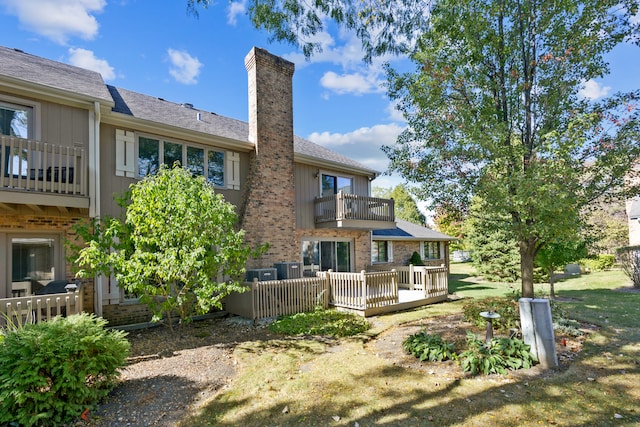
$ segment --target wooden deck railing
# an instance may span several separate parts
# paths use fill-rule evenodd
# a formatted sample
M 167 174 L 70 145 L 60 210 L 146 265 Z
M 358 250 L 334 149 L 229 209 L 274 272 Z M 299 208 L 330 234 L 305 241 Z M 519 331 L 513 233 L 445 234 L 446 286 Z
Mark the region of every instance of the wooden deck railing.
M 88 196 L 87 162 L 84 148 L 71 147 L 7 136 L 0 136 L 0 188 L 7 188 L 37 192 L 53 193 L 84 196 Z
M 398 272 L 394 271 L 376 272 L 349 273 L 326 271 L 317 274 L 323 276 L 328 280 L 331 292 L 330 295 L 330 305 L 360 310 L 364 310 L 369 308 L 373 308 L 398 302 Z
M 336 194 L 315 199 L 315 222 L 318 223 L 347 220 L 380 221 L 391 222 L 395 221 L 394 208 L 394 203 L 393 199 L 387 199 L 350 194 L 340 192 Z
M 67 316 L 81 313 L 83 309 L 82 304 L 82 292 L 77 290 L 72 292 L 12 298 L 0 299 L 0 326 L 9 322 L 9 324 L 15 324 L 35 323 L 50 319 L 58 315 Z
M 257 282 L 257 278 L 252 282 L 244 283 L 249 289 L 243 293 L 233 293 L 225 298 L 226 309 L 228 312 L 252 319 L 256 319 L 280 316 L 302 312 L 313 311 L 316 306 L 328 307 L 329 301 L 329 292 L 328 285 L 325 279 L 321 277 L 304 277 L 306 278 Z

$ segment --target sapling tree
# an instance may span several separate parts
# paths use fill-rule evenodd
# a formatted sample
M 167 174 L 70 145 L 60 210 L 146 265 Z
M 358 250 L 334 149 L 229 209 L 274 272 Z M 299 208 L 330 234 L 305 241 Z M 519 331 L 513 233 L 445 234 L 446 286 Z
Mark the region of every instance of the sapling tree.
M 151 307 L 154 322 L 167 316 L 170 326 L 172 315 L 177 312 L 182 322 L 195 312 L 204 313 L 215 307 L 221 307 L 221 299 L 232 292 L 245 290 L 240 281 L 247 260 L 253 252 L 244 242 L 244 231 L 236 229 L 237 217 L 233 205 L 225 201 L 203 177 L 195 177 L 187 170 L 175 165 L 171 168 L 162 167 L 156 175 L 149 176 L 131 186 L 124 220 L 111 217 L 99 223 L 99 229 L 78 252 L 76 262 L 82 268 L 78 274 L 84 276 L 112 271 L 120 286 L 129 292 L 138 295 L 142 301 Z

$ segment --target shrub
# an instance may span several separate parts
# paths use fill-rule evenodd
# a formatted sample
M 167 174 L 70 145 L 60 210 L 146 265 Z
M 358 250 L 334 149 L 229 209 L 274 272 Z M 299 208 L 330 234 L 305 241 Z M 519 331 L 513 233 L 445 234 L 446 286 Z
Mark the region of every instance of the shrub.
M 425 265 L 421 258 L 419 253 L 414 251 L 411 257 L 408 262 L 408 265 L 421 266 Z
M 435 361 L 454 360 L 456 356 L 453 343 L 448 343 L 442 339 L 440 335 L 430 335 L 425 331 L 423 331 L 406 338 L 403 342 L 402 347 L 405 352 L 414 356 L 421 361 Z
M 350 313 L 342 312 L 332 309 L 325 309 L 318 307 L 313 312 L 305 313 L 299 313 L 283 317 L 272 323 L 269 327 L 271 331 L 289 335 L 321 335 L 339 337 L 352 336 L 363 332 L 369 329 L 370 325 L 367 320 L 363 318 Z
M 495 330 L 507 331 L 512 328 L 519 327 L 519 303 L 512 297 L 489 297 L 484 299 L 473 300 L 463 305 L 463 316 L 465 320 L 472 323 L 480 328 L 484 328 L 486 324 L 486 320 L 480 316 L 480 313 L 486 311 L 494 311 L 502 317 L 493 320 L 493 326 Z
M 554 330 L 567 335 L 574 337 L 582 336 L 583 332 L 579 330 L 580 323 L 575 320 L 563 318 L 559 318 L 559 319 L 553 322 L 553 326 Z
M 49 321 L 35 324 L 26 324 L 19 328 L 4 330 L 4 341 L 0 342 L 0 423 L 15 422 L 23 426 L 46 425 L 60 425 L 77 417 L 88 407 L 93 406 L 115 386 L 118 375 L 117 369 L 123 366 L 129 350 L 129 344 L 123 331 L 109 331 L 105 329 L 106 321 L 93 315 L 81 314 L 65 318 L 57 317 Z
M 580 264 L 589 270 L 593 272 L 598 271 L 603 271 L 609 269 L 613 267 L 615 263 L 615 256 L 611 254 L 600 254 L 595 257 L 587 258 L 580 260 Z
M 487 375 L 493 373 L 506 374 L 507 370 L 528 369 L 538 361 L 530 351 L 530 346 L 526 344 L 521 340 L 516 338 L 494 338 L 488 346 L 484 341 L 478 339 L 473 333 L 467 332 L 467 341 L 468 349 L 458 355 L 458 360 L 463 371 L 469 372 L 473 375 L 480 373 Z
M 629 246 L 617 249 L 616 253 L 619 259 L 622 270 L 632 282 L 633 286 L 636 288 L 640 288 L 640 246 Z

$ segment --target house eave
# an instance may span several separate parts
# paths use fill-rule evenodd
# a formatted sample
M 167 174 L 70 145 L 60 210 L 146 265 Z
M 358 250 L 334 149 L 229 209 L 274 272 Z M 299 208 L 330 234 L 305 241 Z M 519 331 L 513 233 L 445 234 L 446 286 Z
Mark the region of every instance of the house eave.
M 137 118 L 121 113 L 110 111 L 102 116 L 102 123 L 129 129 L 135 129 L 136 132 L 143 132 L 181 140 L 187 140 L 208 145 L 214 145 L 223 148 L 236 151 L 248 152 L 255 149 L 255 144 L 248 141 L 243 141 L 212 134 L 195 131 L 180 127 L 173 126 L 149 120 Z
M 322 159 L 298 153 L 294 153 L 294 162 L 301 163 L 321 168 L 325 168 L 339 171 L 354 174 L 359 174 L 368 176 L 372 179 L 376 178 L 381 173 L 371 169 L 357 167 L 352 165 Z
M 10 92 L 5 89 L 11 89 L 10 93 L 28 97 L 36 99 L 50 101 L 83 108 L 88 108 L 93 109 L 94 102 L 97 102 L 103 106 L 111 108 L 115 105 L 113 100 L 89 96 L 56 88 L 50 86 L 29 82 L 3 75 L 0 81 L 3 91 Z

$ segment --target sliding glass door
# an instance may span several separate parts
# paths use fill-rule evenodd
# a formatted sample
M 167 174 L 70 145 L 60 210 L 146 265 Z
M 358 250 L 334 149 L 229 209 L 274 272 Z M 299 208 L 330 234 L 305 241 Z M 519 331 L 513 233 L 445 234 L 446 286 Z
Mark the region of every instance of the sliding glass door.
M 313 275 L 315 271 L 325 271 L 330 270 L 344 272 L 348 272 L 352 271 L 351 261 L 352 257 L 351 250 L 351 241 L 318 240 L 302 240 L 302 254 L 304 267 L 304 271 L 308 274 Z

